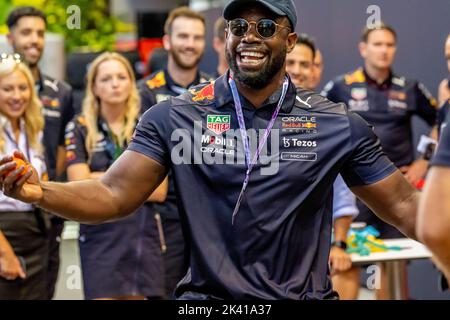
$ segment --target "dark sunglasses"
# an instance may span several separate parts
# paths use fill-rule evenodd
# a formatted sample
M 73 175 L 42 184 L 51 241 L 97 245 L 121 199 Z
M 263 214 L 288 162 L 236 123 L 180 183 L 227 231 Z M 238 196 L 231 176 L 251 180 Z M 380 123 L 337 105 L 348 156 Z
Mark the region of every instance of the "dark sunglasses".
M 18 64 L 22 62 L 22 58 L 21 55 L 16 53 L 12 54 L 2 53 L 0 56 L 0 63 L 2 63 L 8 61 L 12 61 Z
M 290 27 L 281 25 L 270 19 L 262 19 L 257 22 L 253 21 L 250 22 L 242 18 L 237 18 L 228 22 L 228 29 L 234 36 L 241 37 L 245 36 L 250 28 L 250 25 L 255 24 L 256 28 L 255 28 L 257 33 L 261 38 L 266 39 L 270 38 L 276 35 L 280 30 L 285 28 L 290 30 Z

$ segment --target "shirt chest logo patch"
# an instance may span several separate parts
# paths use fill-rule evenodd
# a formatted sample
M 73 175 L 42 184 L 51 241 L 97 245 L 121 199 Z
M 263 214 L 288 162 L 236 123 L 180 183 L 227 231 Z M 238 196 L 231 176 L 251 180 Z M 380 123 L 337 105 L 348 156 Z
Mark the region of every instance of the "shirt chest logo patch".
M 348 102 L 348 106 L 351 111 L 358 112 L 365 112 L 369 111 L 369 104 L 368 100 L 358 100 L 350 99 Z
M 308 133 L 317 133 L 317 128 L 318 124 L 315 116 L 285 116 L 281 118 L 282 132 Z
M 389 92 L 389 96 L 388 94 L 389 99 L 398 100 L 406 100 L 406 96 L 407 97 L 405 92 L 392 90 L 390 91 Z
M 282 152 L 281 155 L 281 160 L 290 161 L 307 161 L 312 162 L 317 161 L 317 153 L 307 152 Z
M 226 131 L 230 129 L 230 115 L 207 115 L 207 128 L 213 132 L 217 134 L 221 134 Z
M 304 140 L 296 138 L 292 138 L 284 137 L 282 139 L 282 146 L 285 148 L 316 148 L 317 146 L 317 141 L 313 140 Z
M 367 89 L 365 88 L 352 88 L 351 91 L 351 97 L 355 100 L 363 100 L 367 98 Z
M 408 107 L 406 102 L 407 96 L 405 92 L 401 91 L 394 90 L 390 90 L 388 94 L 388 105 L 391 110 L 407 110 L 407 106 Z
M 53 108 L 58 108 L 60 107 L 60 103 L 59 99 L 55 98 L 53 98 L 46 96 L 42 96 L 41 99 L 42 104 L 46 107 Z

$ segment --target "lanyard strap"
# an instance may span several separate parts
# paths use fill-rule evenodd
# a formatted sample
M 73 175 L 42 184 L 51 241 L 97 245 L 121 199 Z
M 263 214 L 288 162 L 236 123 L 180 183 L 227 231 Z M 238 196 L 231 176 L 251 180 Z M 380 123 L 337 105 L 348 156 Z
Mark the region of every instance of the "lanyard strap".
M 257 149 L 252 160 L 251 157 L 248 137 L 245 124 L 242 107 L 239 94 L 234 80 L 230 76 L 229 82 L 235 106 L 236 114 L 237 116 L 246 159 L 247 169 L 244 181 L 232 215 L 232 224 L 234 224 L 234 220 L 240 207 L 245 190 L 249 182 L 250 175 L 256 163 L 272 129 L 285 98 L 289 83 L 288 79 L 286 76 L 283 83 L 282 92 L 280 99 L 269 123 L 265 130 L 262 138 L 258 144 Z
M 17 149 L 17 150 L 21 151 L 17 141 L 13 138 L 6 128 L 4 128 L 4 131 L 8 139 L 9 140 L 14 144 Z M 27 134 L 25 133 L 26 152 L 27 159 L 26 160 L 30 162 L 31 162 L 30 151 L 29 143 Z

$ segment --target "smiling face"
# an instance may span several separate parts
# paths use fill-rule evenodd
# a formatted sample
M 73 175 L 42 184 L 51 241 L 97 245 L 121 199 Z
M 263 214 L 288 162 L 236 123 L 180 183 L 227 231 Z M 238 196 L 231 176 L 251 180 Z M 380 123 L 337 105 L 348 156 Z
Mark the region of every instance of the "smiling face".
M 202 21 L 198 19 L 180 16 L 174 19 L 171 26 L 170 34 L 165 35 L 163 39 L 165 48 L 169 53 L 169 59 L 173 59 L 176 64 L 183 69 L 192 69 L 197 67 L 203 55 L 205 48 L 205 27 Z
M 308 86 L 311 81 L 313 70 L 313 62 L 314 62 L 312 49 L 306 45 L 302 44 L 297 44 L 292 52 L 287 55 L 286 60 L 286 70 L 290 76 L 292 81 L 296 87 L 308 88 Z
M 41 58 L 44 47 L 44 37 L 46 26 L 45 22 L 41 17 L 25 16 L 18 20 L 16 24 L 8 35 L 8 40 L 15 52 L 21 54 L 30 67 L 35 67 Z
M 261 38 L 257 33 L 255 24 L 253 23 L 246 34 L 242 37 L 236 36 L 227 30 L 226 35 L 226 55 L 228 63 L 235 79 L 248 87 L 258 89 L 266 87 L 277 75 L 285 73 L 285 65 L 286 53 L 292 50 L 295 45 L 296 37 L 296 33 L 289 33 L 291 28 L 283 28 L 276 33 L 273 37 L 266 39 Z M 280 17 L 275 15 L 270 11 L 264 7 L 254 4 L 251 6 L 246 6 L 241 10 L 241 14 L 234 18 L 242 18 L 250 22 L 257 22 L 263 19 L 271 19 L 283 26 L 290 27 L 289 20 L 285 17 Z
M 31 97 L 31 91 L 35 88 L 31 88 L 26 76 L 22 71 L 16 69 L 15 71 L 5 76 L 0 78 L 0 113 L 6 117 L 12 122 L 16 121 L 22 117 L 30 103 Z
M 113 105 L 125 104 L 130 96 L 132 88 L 132 81 L 126 67 L 119 61 L 115 59 L 111 59 L 102 62 L 98 65 L 97 72 L 93 86 L 94 93 L 104 104 Z

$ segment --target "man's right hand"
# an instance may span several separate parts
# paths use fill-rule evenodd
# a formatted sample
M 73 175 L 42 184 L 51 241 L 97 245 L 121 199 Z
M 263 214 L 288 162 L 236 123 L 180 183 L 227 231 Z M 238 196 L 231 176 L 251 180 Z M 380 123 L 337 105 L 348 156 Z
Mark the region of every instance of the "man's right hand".
M 42 199 L 43 194 L 38 175 L 36 169 L 29 164 L 28 163 L 29 169 L 25 174 L 21 174 L 25 168 L 21 166 L 15 170 L 16 164 L 13 160 L 13 155 L 8 155 L 0 158 L 0 185 L 5 195 L 27 203 L 36 204 Z M 26 161 L 24 155 L 18 151 L 14 151 L 14 156 L 23 160 Z

